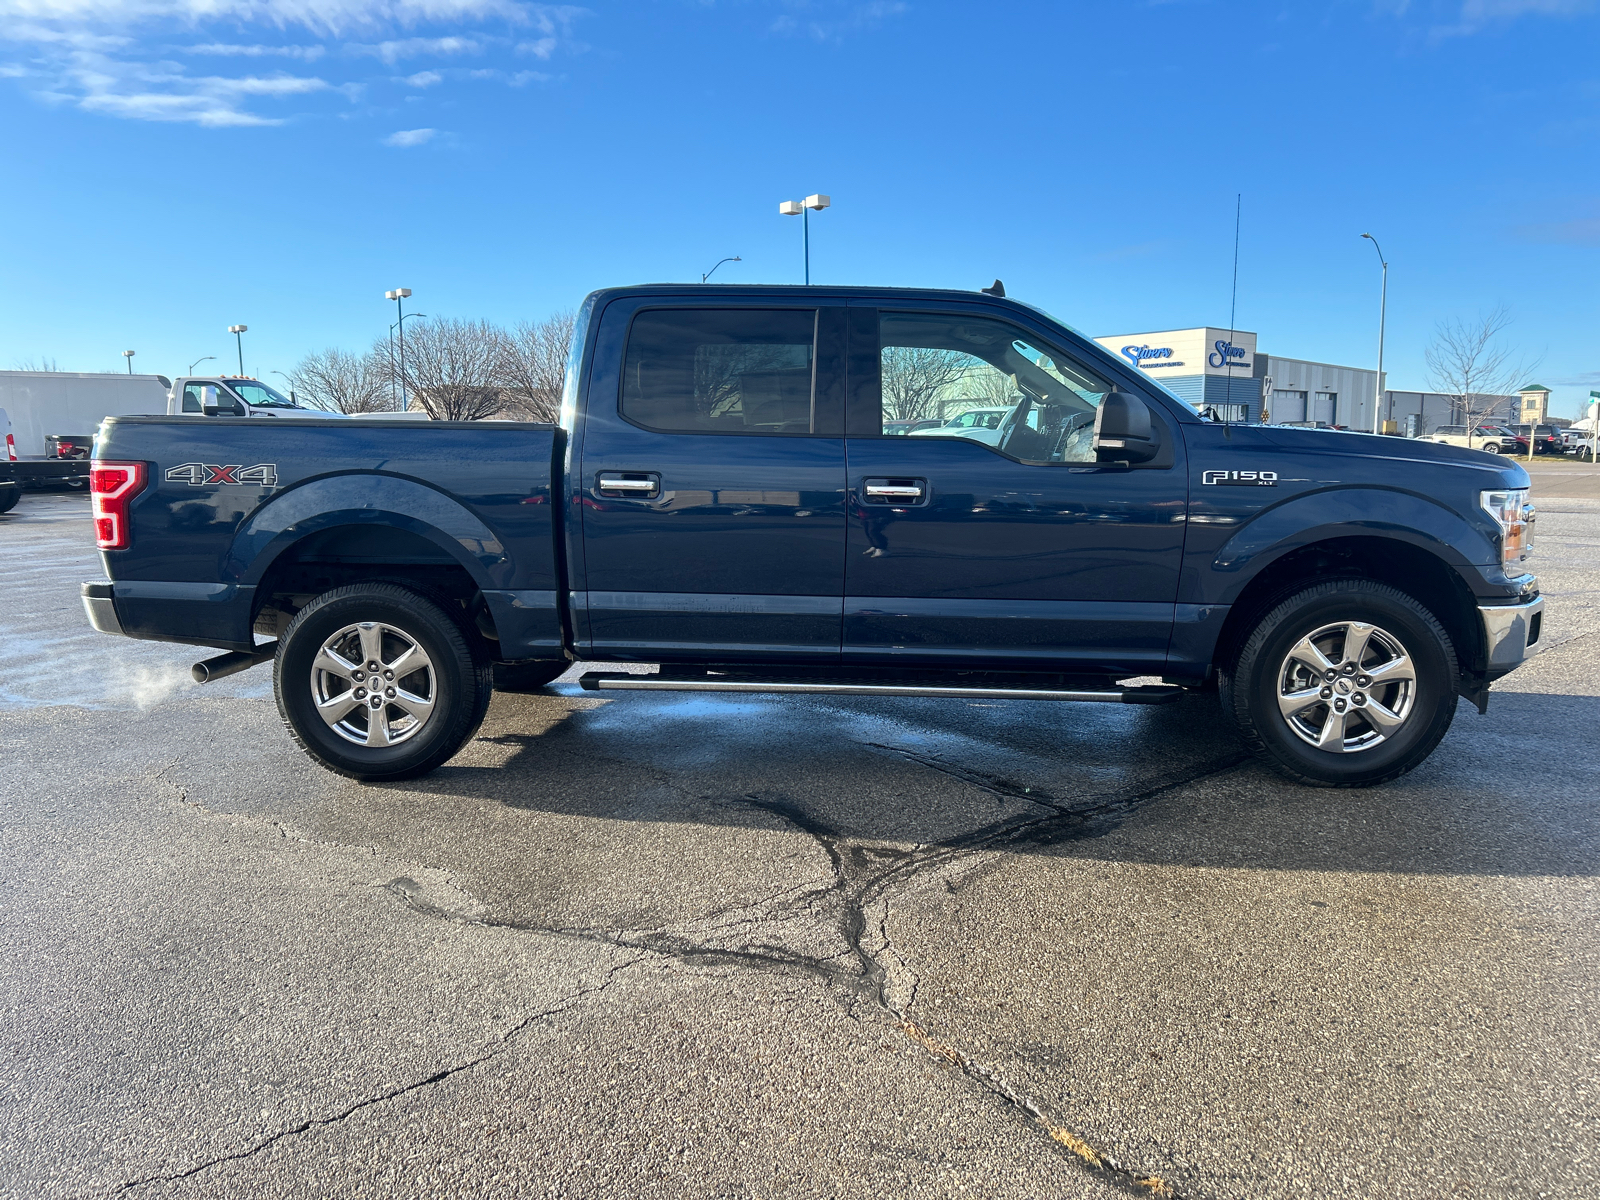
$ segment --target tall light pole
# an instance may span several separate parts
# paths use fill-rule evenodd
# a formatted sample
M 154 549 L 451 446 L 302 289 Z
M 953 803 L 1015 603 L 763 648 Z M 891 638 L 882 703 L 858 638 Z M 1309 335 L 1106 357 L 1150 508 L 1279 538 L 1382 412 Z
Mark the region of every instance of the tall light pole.
M 702 274 L 702 284 L 706 283 L 711 275 L 724 263 L 731 261 L 742 261 L 742 257 L 738 256 L 730 256 L 720 260 L 707 272 Z
M 813 210 L 820 211 L 831 206 L 831 199 L 828 195 L 813 194 L 800 201 L 786 201 L 780 203 L 779 210 L 781 215 L 802 215 L 804 228 L 804 247 L 805 283 L 809 286 L 809 211 Z
M 236 336 L 236 341 L 238 352 L 239 375 L 243 377 L 244 373 L 242 359 L 242 333 L 248 330 L 247 325 L 241 324 L 237 324 L 229 327 L 228 331 Z
M 126 361 L 128 373 L 131 377 L 131 361 L 136 352 L 132 350 L 126 350 L 121 353 Z
M 200 362 L 214 360 L 217 356 L 204 356 L 189 365 L 186 375 L 192 376 L 195 368 Z
M 408 410 L 408 396 L 406 388 L 406 379 L 404 353 L 403 324 L 405 317 L 403 310 L 403 299 L 413 295 L 410 288 L 399 288 L 386 291 L 385 298 L 394 300 L 397 304 L 399 335 L 399 362 L 401 407 L 402 411 Z
M 395 332 L 397 328 L 401 330 L 402 344 L 403 351 L 403 320 L 408 319 L 426 318 L 428 314 L 420 312 L 404 313 L 401 320 L 394 323 L 390 323 L 389 328 L 391 363 L 393 362 Z M 408 399 L 402 397 L 402 410 L 408 408 Z
M 1383 364 L 1386 318 L 1387 264 L 1377 240 L 1369 233 L 1362 233 L 1362 238 L 1372 241 L 1379 256 L 1382 269 L 1382 281 L 1380 307 L 1380 325 L 1378 349 L 1378 360 L 1373 431 L 1377 435 L 1381 430 L 1381 414 L 1384 392 Z

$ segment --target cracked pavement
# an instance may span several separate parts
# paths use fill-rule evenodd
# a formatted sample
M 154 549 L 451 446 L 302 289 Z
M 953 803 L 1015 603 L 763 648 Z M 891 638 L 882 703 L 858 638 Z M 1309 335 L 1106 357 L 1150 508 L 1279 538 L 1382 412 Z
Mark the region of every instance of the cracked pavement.
M 584 694 L 567 682 L 537 696 L 498 695 L 478 738 L 444 770 L 415 783 L 368 787 L 321 772 L 291 747 L 260 669 L 199 688 L 186 669 L 203 651 L 98 636 L 83 625 L 76 584 L 98 575 L 83 496 L 31 494 L 0 522 L 7 570 L 0 574 L 0 971 L 0 1196 L 602 1196 L 1518 1197 L 1600 1194 L 1599 890 L 1596 730 L 1600 730 L 1600 502 L 1581 493 L 1542 501 L 1536 567 L 1549 598 L 1545 654 L 1497 686 L 1487 719 L 1465 704 L 1435 757 L 1399 784 L 1349 794 L 1296 788 L 1245 759 L 1208 697 L 1152 709 L 1017 702 Z

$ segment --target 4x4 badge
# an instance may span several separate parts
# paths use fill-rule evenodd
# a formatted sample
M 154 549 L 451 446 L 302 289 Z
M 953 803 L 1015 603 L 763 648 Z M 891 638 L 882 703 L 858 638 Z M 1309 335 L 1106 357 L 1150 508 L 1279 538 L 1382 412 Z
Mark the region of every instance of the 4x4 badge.
M 247 486 L 276 487 L 278 482 L 277 468 L 275 464 L 268 463 L 243 466 L 239 464 L 219 465 L 194 462 L 182 464 L 168 469 L 165 473 L 165 481 L 186 483 L 192 486 L 229 484 Z
M 1278 473 L 1273 471 L 1223 470 L 1210 469 L 1203 472 L 1202 485 L 1264 487 L 1276 487 L 1278 482 Z

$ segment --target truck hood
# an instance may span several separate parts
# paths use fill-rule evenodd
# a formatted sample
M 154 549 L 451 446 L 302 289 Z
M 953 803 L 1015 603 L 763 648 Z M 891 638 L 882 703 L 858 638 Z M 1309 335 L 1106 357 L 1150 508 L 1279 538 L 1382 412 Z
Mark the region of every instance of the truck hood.
M 1234 436 L 1244 435 L 1260 439 L 1264 443 L 1288 449 L 1324 455 L 1339 455 L 1393 462 L 1396 472 L 1404 471 L 1407 463 L 1454 466 L 1482 472 L 1486 477 L 1485 485 L 1524 489 L 1530 485 L 1527 472 L 1519 462 L 1506 456 L 1440 443 L 1351 431 L 1265 426 L 1234 426 Z

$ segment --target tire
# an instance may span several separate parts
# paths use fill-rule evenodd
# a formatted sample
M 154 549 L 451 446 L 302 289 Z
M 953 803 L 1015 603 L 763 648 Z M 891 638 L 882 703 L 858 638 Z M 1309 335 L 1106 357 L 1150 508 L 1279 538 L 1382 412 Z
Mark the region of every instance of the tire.
M 1288 597 L 1263 616 L 1249 635 L 1232 670 L 1219 675 L 1220 699 L 1250 750 L 1284 776 L 1312 787 L 1364 787 L 1391 781 L 1416 767 L 1436 748 L 1450 726 L 1456 706 L 1457 660 L 1453 645 L 1437 618 L 1414 598 L 1392 587 L 1359 578 L 1318 583 Z M 1360 636 L 1365 649 L 1349 662 L 1350 636 Z
M 0 513 L 8 512 L 18 504 L 22 495 L 21 489 L 16 486 L 0 488 Z
M 571 664 L 563 660 L 508 663 L 494 663 L 493 668 L 493 690 L 510 693 L 531 693 L 543 689 L 565 672 Z
M 1485 444 L 1482 448 L 1485 452 L 1498 455 L 1502 453 L 1502 449 L 1499 444 L 1490 442 Z
M 397 584 L 376 583 L 345 586 L 320 595 L 296 615 L 281 638 L 274 665 L 274 689 L 280 714 L 301 749 L 334 773 L 369 782 L 404 780 L 424 776 L 453 757 L 478 729 L 493 693 L 490 662 L 477 656 L 462 628 L 433 600 Z M 376 677 L 367 667 L 374 660 L 386 676 L 382 698 L 367 689 Z M 413 672 L 404 668 L 417 662 L 424 665 Z

